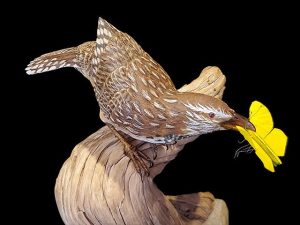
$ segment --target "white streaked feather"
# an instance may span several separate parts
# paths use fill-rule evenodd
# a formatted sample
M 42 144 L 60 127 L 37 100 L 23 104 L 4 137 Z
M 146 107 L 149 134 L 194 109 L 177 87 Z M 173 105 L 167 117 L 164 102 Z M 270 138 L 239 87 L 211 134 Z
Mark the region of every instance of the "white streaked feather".
M 154 116 L 151 112 L 146 109 L 144 109 L 144 111 L 146 114 L 147 115 L 151 118 L 154 118 Z
M 156 108 L 164 111 L 165 109 L 161 104 L 155 101 L 153 103 Z
M 157 123 L 150 122 L 149 124 L 152 126 L 159 126 L 159 124 Z
M 141 113 L 140 107 L 139 106 L 136 102 L 132 102 L 133 105 L 136 110 L 140 113 Z
M 213 107 L 209 106 L 205 106 L 198 103 L 199 104 L 184 103 L 185 106 L 190 109 L 196 112 L 209 113 L 214 112 L 217 117 L 222 118 L 228 118 L 228 119 L 232 117 L 231 115 L 227 114 L 221 109 L 217 109 Z
M 161 119 L 166 120 L 167 119 L 164 115 L 160 114 L 157 114 L 158 118 Z
M 175 99 L 171 99 L 163 98 L 163 100 L 169 103 L 176 103 L 178 101 Z
M 151 97 L 149 95 L 147 91 L 143 90 L 142 93 L 143 97 L 148 100 L 151 101 Z

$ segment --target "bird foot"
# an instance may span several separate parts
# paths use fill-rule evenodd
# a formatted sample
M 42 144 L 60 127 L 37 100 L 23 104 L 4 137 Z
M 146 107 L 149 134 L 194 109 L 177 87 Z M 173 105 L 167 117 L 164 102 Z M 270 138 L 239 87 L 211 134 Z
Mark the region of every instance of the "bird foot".
M 153 159 L 154 161 L 157 157 L 158 147 L 156 144 L 151 144 L 151 147 L 153 155 Z
M 149 169 L 150 166 L 150 169 L 153 165 L 153 161 L 145 154 L 141 151 L 140 151 L 135 147 L 129 144 L 120 133 L 116 131 L 116 130 L 113 126 L 108 124 L 108 126 L 111 130 L 114 135 L 118 138 L 120 142 L 124 144 L 125 147 L 124 150 L 125 155 L 129 157 L 133 163 L 137 171 L 141 176 L 144 174 L 149 177 L 150 173 Z M 148 167 L 145 162 L 146 161 L 150 164 L 149 166 L 149 167 Z
M 131 144 L 126 144 L 124 149 L 125 155 L 129 157 L 133 163 L 135 168 L 140 175 L 143 176 L 144 173 L 147 176 L 151 175 L 150 174 L 149 167 L 150 169 L 153 165 L 154 164 L 152 160 L 145 154 L 141 151 L 137 150 L 135 147 L 130 145 Z M 149 166 L 145 163 L 149 163 Z

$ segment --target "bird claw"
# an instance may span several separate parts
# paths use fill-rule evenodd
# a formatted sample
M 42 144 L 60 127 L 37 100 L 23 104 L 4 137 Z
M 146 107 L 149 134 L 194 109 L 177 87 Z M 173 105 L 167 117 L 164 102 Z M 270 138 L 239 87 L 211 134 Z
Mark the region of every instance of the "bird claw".
M 156 160 L 157 156 L 157 150 L 158 152 L 157 145 L 154 145 L 153 150 L 153 154 L 154 152 L 153 156 L 153 160 Z
M 177 143 L 175 140 L 174 142 L 170 144 L 166 144 L 164 145 L 166 148 L 166 150 L 172 149 L 173 148 L 176 143 L 177 145 Z
M 154 164 L 152 160 L 145 154 L 141 151 L 139 151 L 134 147 L 129 145 L 125 147 L 125 153 L 131 160 L 132 161 L 137 172 L 143 177 L 143 173 L 144 174 L 147 176 L 151 175 L 150 174 L 149 168 L 153 167 Z M 149 164 L 149 167 L 145 162 L 146 160 Z
M 149 168 L 152 168 L 154 164 L 154 162 L 148 157 L 150 156 L 148 156 L 144 153 L 141 151 L 135 150 L 140 157 L 149 163 Z

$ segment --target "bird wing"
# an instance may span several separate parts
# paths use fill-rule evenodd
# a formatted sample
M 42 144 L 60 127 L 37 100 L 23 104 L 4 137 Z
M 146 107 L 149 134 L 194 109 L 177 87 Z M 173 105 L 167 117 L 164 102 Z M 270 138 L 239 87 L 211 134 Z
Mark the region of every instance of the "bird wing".
M 115 88 L 115 91 L 108 104 L 115 106 L 111 111 L 109 118 L 113 123 L 114 126 L 122 128 L 124 132 L 138 139 L 145 140 L 146 137 L 153 137 L 153 142 L 161 141 L 163 144 L 164 142 L 163 138 L 174 133 L 171 129 L 179 126 L 178 122 L 176 122 L 180 117 L 171 121 L 170 118 L 174 118 L 177 110 L 170 110 L 170 104 L 176 100 L 171 97 L 176 90 L 176 89 L 170 78 L 160 65 L 153 60 L 147 53 L 137 56 L 127 63 L 126 67 L 117 70 L 112 77 L 105 82 L 111 82 L 110 86 L 115 86 L 120 83 L 119 88 Z M 170 96 L 164 98 L 163 96 Z M 148 142 L 152 141 L 147 139 Z
M 136 77 L 143 77 L 146 79 L 151 79 L 155 83 L 160 81 L 169 88 L 175 89 L 175 87 L 169 76 L 159 64 L 153 60 L 151 56 L 145 52 L 137 42 L 129 35 L 120 31 L 103 19 L 99 17 L 96 45 L 94 57 L 92 61 L 94 74 L 99 78 L 100 82 L 104 82 L 110 76 L 117 74 L 121 80 L 126 79 L 131 76 Z M 132 79 L 130 81 L 132 84 Z
M 100 18 L 98 26 L 96 46 L 94 59 L 92 59 L 92 65 L 97 98 L 100 106 L 108 122 L 112 124 L 115 128 L 135 138 L 152 142 L 146 138 L 153 138 L 153 143 L 165 143 L 164 138 L 176 133 L 173 129 L 180 127 L 177 119 L 184 120 L 177 116 L 176 119 L 170 120 L 170 118 L 174 118 L 177 111 L 169 109 L 170 105 L 174 99 L 170 98 L 162 98 L 162 96 L 171 96 L 176 90 L 175 86 L 170 78 L 163 68 L 148 54 L 140 47 L 134 39 L 127 34 L 119 31 L 109 23 Z
M 127 34 L 119 31 L 105 20 L 100 17 L 98 24 L 96 47 L 94 57 L 92 60 L 92 67 L 94 87 L 98 93 L 100 108 L 110 108 L 108 115 L 112 110 L 111 106 L 122 105 L 130 97 L 135 99 L 140 96 L 144 97 L 148 100 L 152 94 L 155 98 L 159 95 L 165 94 L 165 91 L 176 91 L 176 88 L 168 75 L 158 63 L 138 45 L 136 41 Z

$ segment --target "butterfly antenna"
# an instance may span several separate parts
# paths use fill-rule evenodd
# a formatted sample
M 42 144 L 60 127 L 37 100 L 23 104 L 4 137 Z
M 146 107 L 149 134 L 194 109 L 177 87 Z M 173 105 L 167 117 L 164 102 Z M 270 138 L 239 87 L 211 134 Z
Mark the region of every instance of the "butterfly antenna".
M 241 140 L 242 141 L 238 140 L 238 144 L 241 144 L 245 142 L 245 139 Z

